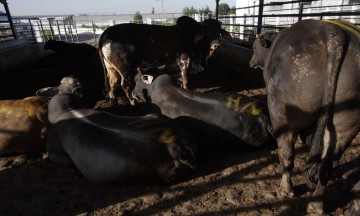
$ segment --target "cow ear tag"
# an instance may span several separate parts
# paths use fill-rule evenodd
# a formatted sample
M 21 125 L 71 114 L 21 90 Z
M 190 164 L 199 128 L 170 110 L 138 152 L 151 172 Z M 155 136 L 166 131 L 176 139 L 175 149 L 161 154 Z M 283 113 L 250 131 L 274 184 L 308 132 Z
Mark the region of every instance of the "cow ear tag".
M 151 84 L 153 80 L 153 76 L 149 75 L 142 75 L 141 77 L 142 81 L 146 84 Z

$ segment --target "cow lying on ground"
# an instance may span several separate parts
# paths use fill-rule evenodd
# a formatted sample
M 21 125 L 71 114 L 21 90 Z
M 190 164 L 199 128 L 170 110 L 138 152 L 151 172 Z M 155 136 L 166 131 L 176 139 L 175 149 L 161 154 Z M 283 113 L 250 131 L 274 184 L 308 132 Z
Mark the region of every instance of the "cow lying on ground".
M 47 107 L 48 103 L 46 98 L 38 97 L 30 97 L 20 100 L 6 100 L 0 101 L 0 156 L 10 153 L 20 153 L 29 152 L 46 151 L 46 138 L 48 122 L 47 117 Z
M 163 68 L 150 68 L 148 69 L 139 69 L 139 73 L 135 78 L 136 87 L 132 93 L 133 97 L 139 100 L 150 102 L 158 106 L 161 110 L 162 114 L 166 115 L 172 118 L 182 117 L 186 116 L 210 125 L 215 126 L 220 129 L 229 133 L 237 138 L 238 143 L 247 144 L 256 147 L 262 146 L 269 141 L 271 136 L 269 132 L 270 124 L 269 118 L 266 114 L 266 107 L 258 101 L 236 93 L 217 94 L 199 93 L 184 89 L 174 86 L 171 77 L 166 73 L 155 78 L 147 73 L 154 74 Z
M 50 100 L 48 111 L 49 121 L 52 125 L 48 138 L 47 149 L 49 153 L 49 157 L 54 163 L 66 165 L 75 165 L 85 177 L 91 182 L 100 184 L 114 182 L 169 182 L 190 172 L 195 169 L 195 150 L 196 146 L 191 136 L 184 130 L 176 126 L 173 120 L 161 115 L 149 115 L 142 117 L 118 117 L 109 113 L 88 109 L 82 102 L 80 97 L 70 93 L 65 93 L 61 92 Z
M 267 87 L 268 105 L 274 132 L 279 148 L 279 157 L 283 172 L 280 188 L 280 194 L 293 196 L 293 188 L 291 178 L 291 173 L 294 166 L 294 142 L 299 133 L 305 129 L 314 126 L 314 130 L 310 133 L 312 137 L 311 149 L 306 171 L 309 179 L 318 179 L 316 188 L 313 195 L 317 200 L 309 203 L 308 212 L 323 213 L 323 205 L 322 198 L 333 167 L 346 149 L 360 129 L 360 78 L 359 74 L 360 68 L 360 34 L 358 29 L 340 21 L 332 21 L 328 22 L 311 20 L 304 20 L 287 29 L 280 31 L 272 45 L 266 58 L 264 69 L 264 77 Z M 265 49 L 255 44 L 256 48 L 254 55 L 260 49 Z
M 134 101 L 131 95 L 134 85 L 133 80 L 137 72 L 135 68 L 153 65 L 161 65 L 165 64 L 169 66 L 177 63 L 180 68 L 183 88 L 188 88 L 188 74 L 194 58 L 201 58 L 201 55 L 208 56 L 210 51 L 210 46 L 215 44 L 219 37 L 220 33 L 230 40 L 231 36 L 226 31 L 221 29 L 220 23 L 216 20 L 210 19 L 200 23 L 189 17 L 188 16 L 179 17 L 175 26 L 165 26 L 138 24 L 121 24 L 109 27 L 102 34 L 99 41 L 99 54 L 104 67 L 105 83 L 106 88 L 110 86 L 108 94 L 111 101 L 115 101 L 117 86 L 120 83 L 126 95 L 133 105 Z
M 61 41 L 57 41 L 52 39 L 50 39 L 44 44 L 44 49 L 54 51 L 57 55 L 64 56 L 75 56 L 79 57 L 84 56 L 89 56 L 93 55 L 98 51 L 95 47 L 85 43 L 70 43 Z

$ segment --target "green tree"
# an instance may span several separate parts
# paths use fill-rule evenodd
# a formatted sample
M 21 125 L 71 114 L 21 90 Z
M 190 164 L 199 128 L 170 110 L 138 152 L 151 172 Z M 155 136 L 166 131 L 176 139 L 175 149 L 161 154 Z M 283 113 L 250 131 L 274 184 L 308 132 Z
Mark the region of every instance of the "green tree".
M 234 5 L 232 8 L 231 6 L 230 13 L 231 14 L 236 14 L 236 7 Z
M 135 23 L 142 24 L 143 22 L 143 18 L 140 12 L 138 11 L 134 14 L 133 18 L 133 22 Z
M 189 7 L 185 7 L 182 12 L 183 15 L 186 16 L 190 16 L 195 14 L 199 12 L 197 10 L 193 8 L 193 7 L 192 5 L 189 9 Z
M 198 10 L 199 13 L 201 14 L 208 15 L 208 13 L 211 17 L 212 12 L 209 8 L 209 7 L 207 4 L 206 7 Z
M 226 3 L 220 3 L 219 6 L 219 15 L 226 15 L 230 14 L 230 8 L 228 4 Z

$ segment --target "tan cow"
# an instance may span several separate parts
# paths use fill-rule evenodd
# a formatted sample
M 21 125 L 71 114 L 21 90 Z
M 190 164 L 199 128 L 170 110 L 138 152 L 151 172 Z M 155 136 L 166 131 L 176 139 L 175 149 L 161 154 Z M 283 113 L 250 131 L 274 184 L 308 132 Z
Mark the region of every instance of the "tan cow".
M 21 153 L 25 152 L 46 151 L 46 138 L 48 122 L 47 115 L 48 111 L 47 110 L 48 102 L 47 98 L 34 96 L 19 100 L 6 100 L 0 101 L 0 156 L 9 153 L 13 153 L 17 152 Z

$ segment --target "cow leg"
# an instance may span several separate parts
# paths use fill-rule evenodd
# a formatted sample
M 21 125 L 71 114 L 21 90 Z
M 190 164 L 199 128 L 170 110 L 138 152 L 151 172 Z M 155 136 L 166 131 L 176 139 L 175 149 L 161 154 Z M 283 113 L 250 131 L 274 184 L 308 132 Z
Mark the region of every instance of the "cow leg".
M 334 158 L 334 154 L 335 148 L 337 144 L 337 135 L 333 126 L 328 127 L 325 131 L 324 136 L 323 144 L 322 158 L 319 169 L 319 175 L 316 187 L 314 192 L 312 196 L 314 200 L 310 202 L 307 209 L 308 213 L 323 214 L 323 197 L 327 183 L 328 183 L 330 175 L 332 168 L 332 162 Z
M 108 94 L 110 103 L 112 107 L 117 106 L 116 94 L 118 86 L 117 86 L 121 78 L 119 75 L 118 71 L 114 68 L 112 67 L 107 69 L 108 73 L 107 72 L 109 84 L 110 88 Z
M 279 193 L 281 196 L 292 197 L 294 196 L 293 187 L 293 185 L 291 179 L 291 175 L 294 165 L 294 148 L 295 136 L 293 132 L 288 131 L 281 134 L 277 136 L 278 150 L 278 154 L 280 163 L 283 169 L 282 177 L 280 185 Z
M 182 86 L 184 89 L 188 89 L 188 73 L 190 62 L 190 58 L 185 54 L 181 54 L 180 59 L 178 63 L 178 64 L 180 68 L 182 80 Z
M 126 95 L 128 99 L 131 104 L 131 105 L 135 105 L 135 100 L 132 96 L 132 91 L 134 88 L 134 82 L 130 80 L 134 78 L 131 76 L 121 76 L 121 85 L 123 89 L 123 90 Z

